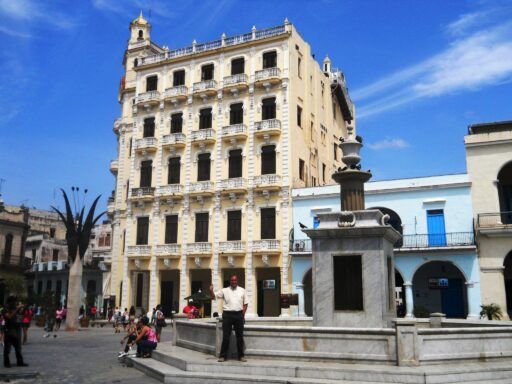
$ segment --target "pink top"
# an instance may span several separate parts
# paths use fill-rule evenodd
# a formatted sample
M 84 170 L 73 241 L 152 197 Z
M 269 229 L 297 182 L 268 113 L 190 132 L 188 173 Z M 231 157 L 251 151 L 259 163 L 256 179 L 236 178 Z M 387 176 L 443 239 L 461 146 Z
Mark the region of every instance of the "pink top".
M 22 323 L 27 324 L 29 324 L 31 322 L 32 312 L 30 309 L 28 309 L 24 312 L 23 316 Z
M 148 341 L 157 342 L 158 342 L 156 335 L 153 329 L 154 328 L 149 327 L 149 329 L 147 333 Z
M 62 310 L 57 309 L 56 312 L 56 319 L 62 319 L 64 310 L 60 309 Z

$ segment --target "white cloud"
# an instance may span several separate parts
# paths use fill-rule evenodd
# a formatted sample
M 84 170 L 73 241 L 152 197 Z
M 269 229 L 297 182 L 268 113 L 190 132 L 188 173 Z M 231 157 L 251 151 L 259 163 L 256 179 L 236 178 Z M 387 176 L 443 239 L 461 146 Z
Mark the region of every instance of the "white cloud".
M 459 36 L 463 34 L 469 30 L 472 27 L 482 22 L 483 18 L 484 20 L 488 14 L 488 12 L 480 11 L 482 12 L 477 12 L 465 14 L 461 15 L 458 19 L 448 25 L 447 28 L 448 33 L 454 36 Z
M 34 37 L 32 35 L 28 33 L 15 31 L 9 28 L 0 25 L 0 33 L 2 33 L 15 37 L 26 38 L 30 38 Z
M 400 107 L 419 99 L 434 97 L 466 91 L 473 91 L 484 87 L 496 85 L 512 81 L 512 22 L 506 21 L 493 27 L 479 30 L 465 37 L 454 39 L 445 50 L 419 63 L 410 66 L 385 77 L 371 84 L 351 92 L 353 97 L 359 104 L 358 113 L 359 118 L 376 114 Z M 471 16 L 467 15 L 460 17 L 457 22 L 451 24 L 451 30 L 456 31 L 460 34 L 472 25 L 476 24 L 482 13 Z
M 366 144 L 367 147 L 374 150 L 390 149 L 391 148 L 398 149 L 402 149 L 407 148 L 411 145 L 404 140 L 400 138 L 387 138 L 380 141 L 374 143 Z

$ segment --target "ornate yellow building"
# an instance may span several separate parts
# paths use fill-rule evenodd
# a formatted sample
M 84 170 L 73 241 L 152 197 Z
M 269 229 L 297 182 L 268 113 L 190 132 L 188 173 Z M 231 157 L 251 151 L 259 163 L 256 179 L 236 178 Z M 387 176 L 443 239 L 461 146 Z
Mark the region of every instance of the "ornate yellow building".
M 185 306 L 185 297 L 200 290 L 207 292 L 211 283 L 217 288 L 225 284 L 232 273 L 238 274 L 240 284 L 246 288 L 250 301 L 248 315 L 271 316 L 286 315 L 288 310 L 280 310 L 279 294 L 291 292 L 289 246 L 292 226 L 290 188 L 330 184 L 333 171 L 342 165 L 337 145 L 348 124 L 354 124 L 354 107 L 349 97 L 342 72 L 331 68 L 331 61 L 326 57 L 321 68 L 312 55 L 310 47 L 286 19 L 283 25 L 230 37 L 224 35 L 218 40 L 173 50 L 159 46 L 150 40 L 151 25 L 141 15 L 130 24 L 130 37 L 124 59 L 125 75 L 121 82 L 119 98 L 123 114 L 113 124 L 118 140 L 118 158 L 112 161 L 111 170 L 116 177 L 116 191 L 108 206 L 113 222 L 113 237 L 111 293 L 122 307 L 134 306 L 149 309 L 161 302 L 166 313 Z M 213 308 L 205 308 L 206 315 L 218 309 L 215 303 Z

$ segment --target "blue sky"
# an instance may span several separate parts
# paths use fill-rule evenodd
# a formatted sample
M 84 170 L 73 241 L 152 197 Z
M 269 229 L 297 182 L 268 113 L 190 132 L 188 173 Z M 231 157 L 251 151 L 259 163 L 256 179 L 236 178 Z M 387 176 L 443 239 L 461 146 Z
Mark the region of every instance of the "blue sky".
M 256 1 L 214 0 L 188 1 L 98 0 L 74 2 L 65 1 L 0 0 L 0 47 L 0 179 L 4 179 L 1 192 L 6 203 L 48 208 L 50 204 L 62 205 L 57 188 L 77 185 L 104 196 L 102 207 L 115 184 L 109 169 L 109 161 L 116 157 L 116 139 L 112 131 L 113 121 L 120 113 L 117 94 L 129 24 L 142 9 L 153 25 L 152 40 L 173 49 L 190 45 L 193 39 L 201 42 L 218 39 L 223 32 L 230 35 L 248 32 L 252 26 L 263 28 L 281 24 L 286 16 L 310 44 L 319 61 L 328 53 L 334 64 L 345 72 L 351 96 L 356 103 L 358 132 L 364 137 L 363 166 L 372 170 L 375 180 L 466 172 L 463 137 L 471 123 L 512 119 L 512 3 L 508 1 L 450 1 L 440 0 L 418 1 Z

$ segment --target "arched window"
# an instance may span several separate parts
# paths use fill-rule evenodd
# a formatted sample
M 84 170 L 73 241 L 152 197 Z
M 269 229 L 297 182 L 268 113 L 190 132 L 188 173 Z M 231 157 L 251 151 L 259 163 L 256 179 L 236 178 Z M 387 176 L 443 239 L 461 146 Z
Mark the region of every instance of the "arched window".
M 13 235 L 11 234 L 7 234 L 6 237 L 5 241 L 4 254 L 4 261 L 5 263 L 9 263 L 12 253 Z
M 512 224 L 512 162 L 510 162 L 502 168 L 498 174 L 498 192 L 500 208 L 501 220 L 502 224 Z
M 143 38 L 143 30 L 139 30 L 138 33 L 138 40 L 142 40 Z

